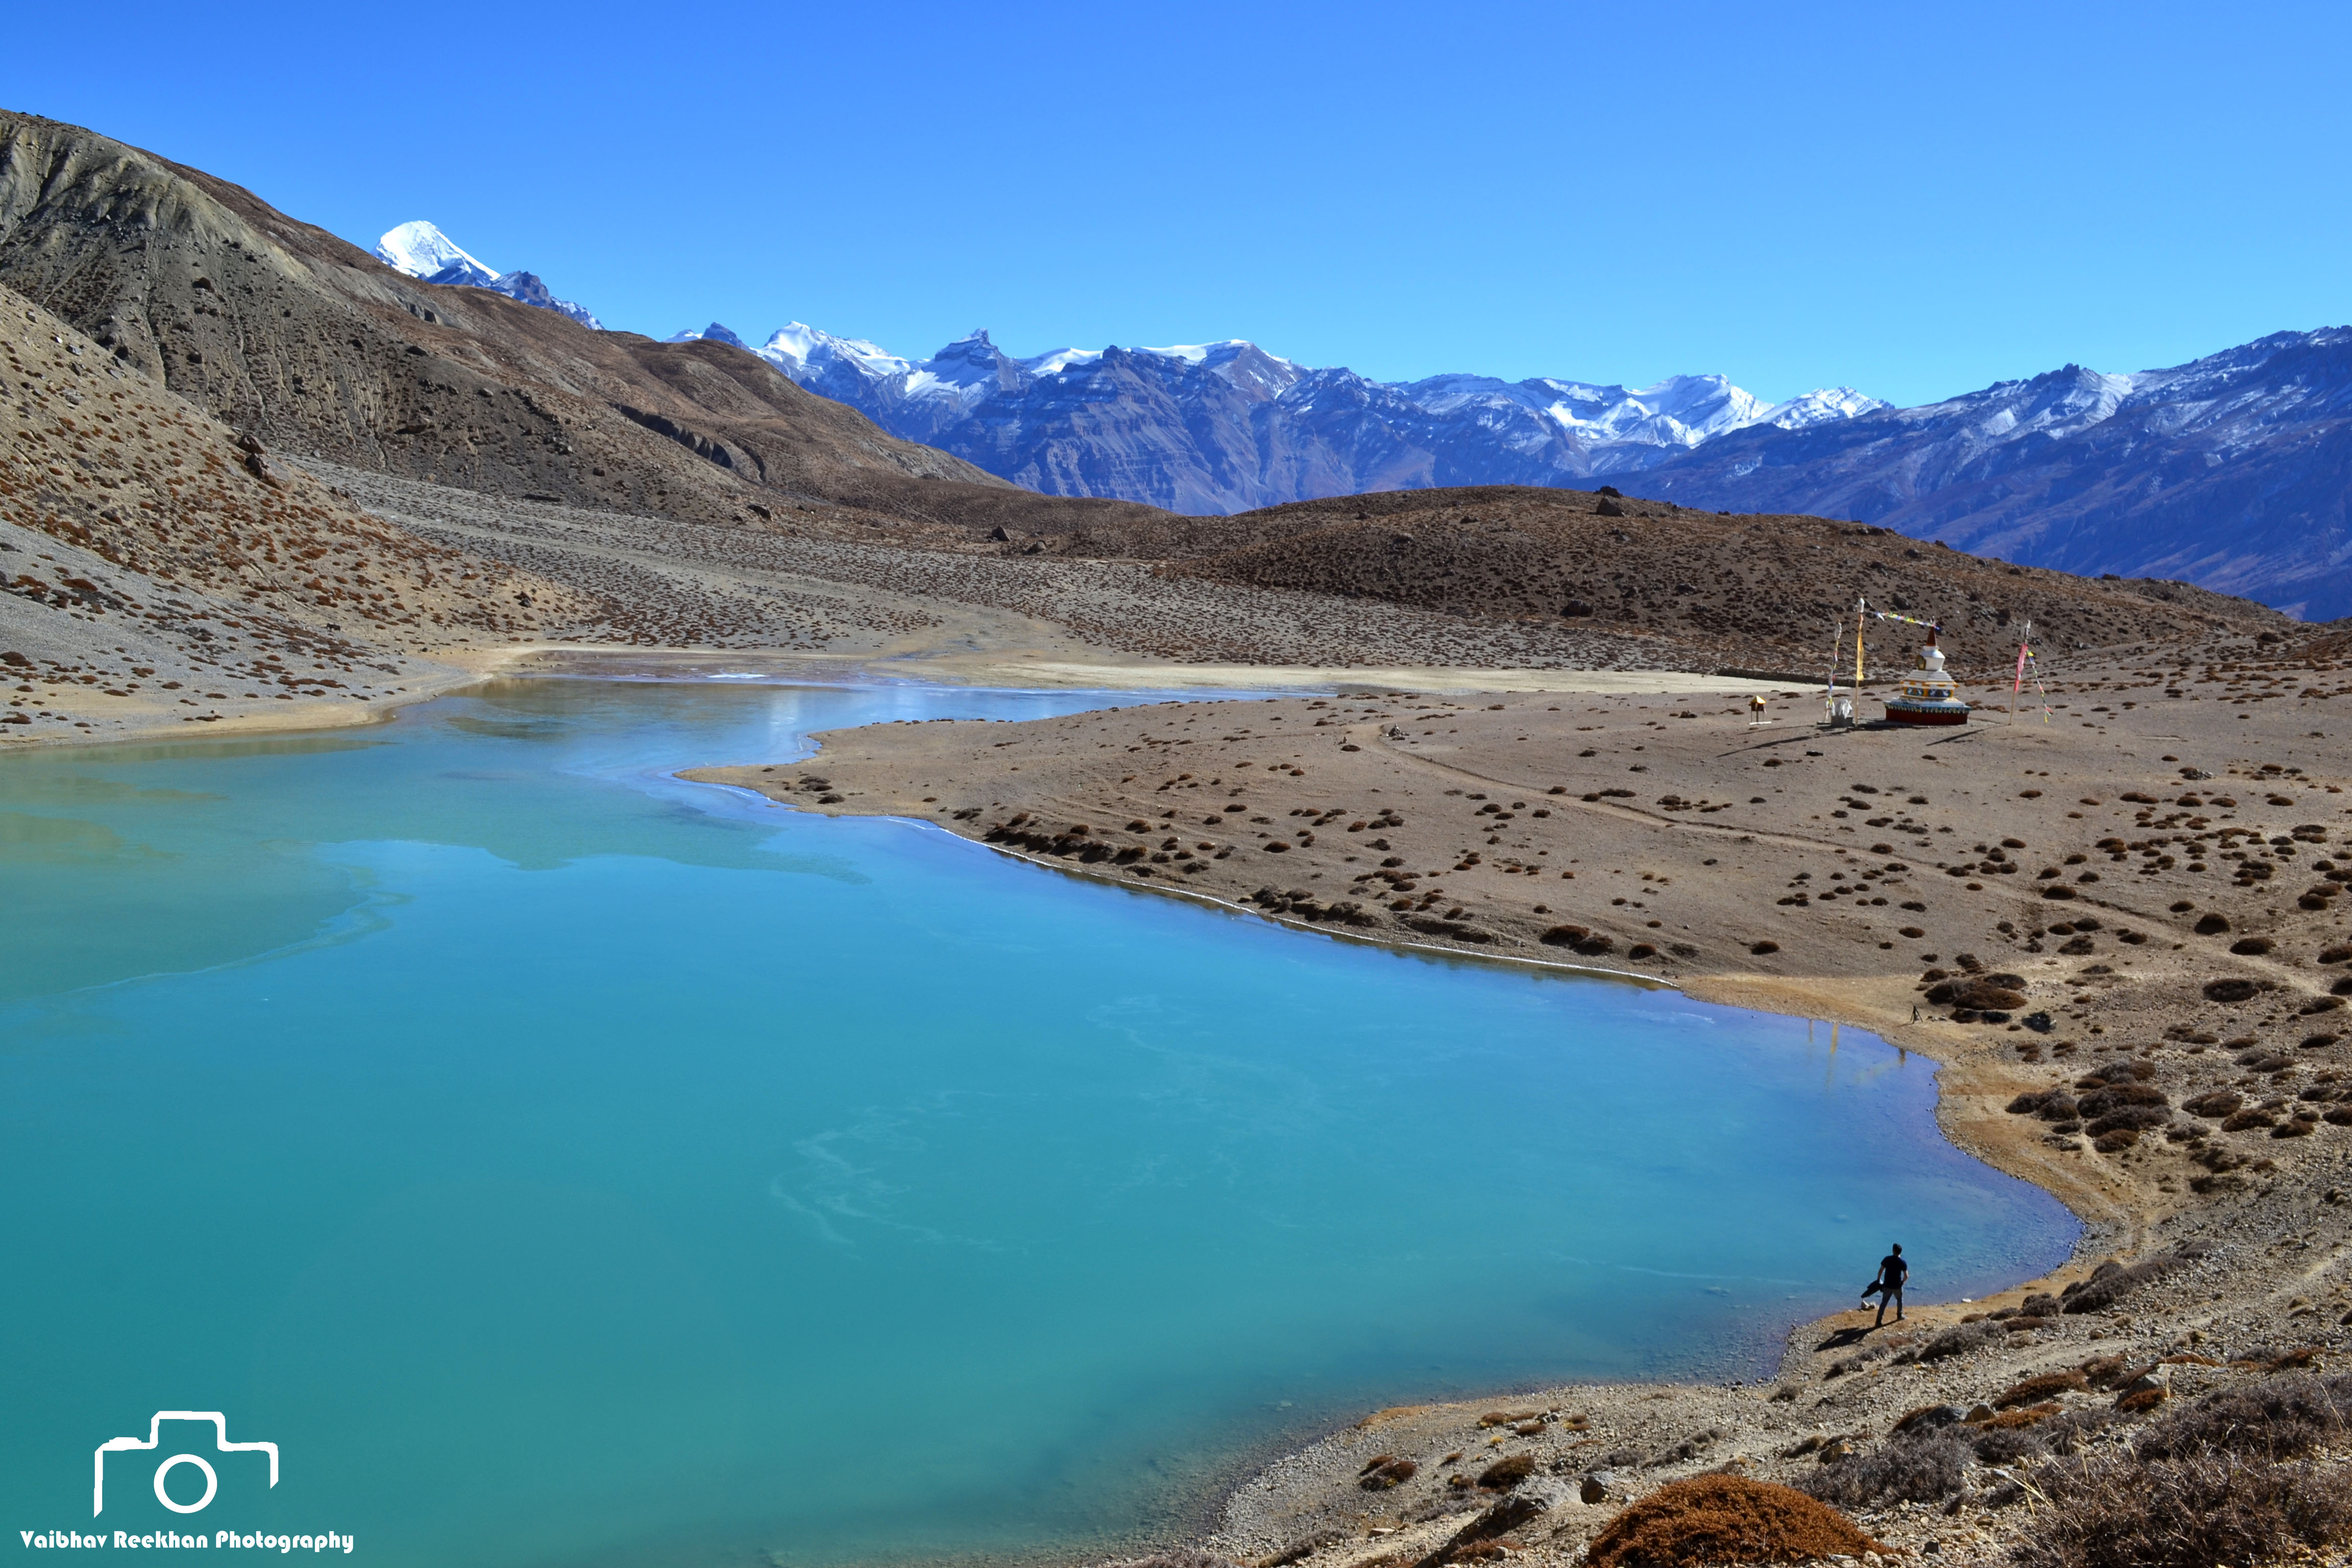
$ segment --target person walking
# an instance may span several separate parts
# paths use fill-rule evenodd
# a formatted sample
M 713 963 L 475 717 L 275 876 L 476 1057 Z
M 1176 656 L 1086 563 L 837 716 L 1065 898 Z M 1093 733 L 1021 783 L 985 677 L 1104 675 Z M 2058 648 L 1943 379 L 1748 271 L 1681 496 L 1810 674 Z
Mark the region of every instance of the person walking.
M 1903 1321 L 1904 1286 L 1907 1279 L 1908 1269 L 1899 1244 L 1892 1244 L 1889 1255 L 1881 1260 L 1876 1277 L 1864 1293 L 1865 1297 L 1874 1294 L 1878 1297 L 1877 1318 L 1873 1327 L 1883 1326 L 1886 1309 L 1890 1303 L 1895 1308 L 1898 1323 Z

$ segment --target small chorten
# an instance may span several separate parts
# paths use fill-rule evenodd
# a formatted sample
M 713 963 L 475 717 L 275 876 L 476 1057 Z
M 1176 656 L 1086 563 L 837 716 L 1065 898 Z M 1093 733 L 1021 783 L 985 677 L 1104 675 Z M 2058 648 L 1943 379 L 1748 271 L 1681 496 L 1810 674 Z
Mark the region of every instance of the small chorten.
M 1956 725 L 1967 722 L 1971 706 L 1955 697 L 1955 680 L 1945 672 L 1945 655 L 1936 643 L 1937 628 L 1930 626 L 1918 656 L 1917 673 L 1903 681 L 1900 695 L 1885 700 L 1885 717 L 1889 722 L 1916 725 Z

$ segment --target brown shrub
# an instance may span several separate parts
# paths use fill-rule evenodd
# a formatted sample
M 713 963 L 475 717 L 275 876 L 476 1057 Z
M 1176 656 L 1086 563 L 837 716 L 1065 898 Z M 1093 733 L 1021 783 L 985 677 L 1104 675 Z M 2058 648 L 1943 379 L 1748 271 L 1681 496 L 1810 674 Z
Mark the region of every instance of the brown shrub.
M 2036 1468 L 2032 1479 L 2052 1500 L 2013 1557 L 2021 1568 L 2204 1568 L 2274 1561 L 2293 1543 L 2323 1547 L 2352 1537 L 2352 1476 L 2310 1466 L 2251 1463 L 2228 1456 L 2208 1455 L 2184 1460 L 2112 1459 L 2086 1464 L 2045 1464 Z
M 2126 1268 L 2110 1261 L 2101 1264 L 2089 1279 L 2068 1287 L 2062 1294 L 2062 1311 L 2070 1315 L 2099 1310 L 2115 1303 L 2141 1285 L 2166 1277 L 2204 1255 L 2206 1248 L 2194 1242 Z
M 1519 1454 L 1506 1458 L 1486 1468 L 1477 1478 L 1477 1485 L 1492 1489 L 1507 1489 L 1517 1486 L 1533 1473 L 1534 1460 L 1530 1455 Z
M 1412 1479 L 1418 1471 L 1418 1463 L 1408 1458 L 1381 1456 L 1360 1471 L 1359 1486 L 1367 1490 L 1391 1489 Z
M 1937 1335 L 1917 1352 L 1915 1359 L 1922 1363 L 1965 1353 L 2000 1341 L 2006 1334 L 2006 1325 L 1990 1320 L 1978 1322 L 1958 1325 Z
M 1978 1425 L 1980 1430 L 2020 1428 L 2034 1425 L 2063 1414 L 2064 1407 L 2053 1401 L 2005 1411 Z
M 1954 1425 L 1963 1420 L 1963 1415 L 1958 1407 L 1948 1404 L 1939 1404 L 1917 1407 L 1899 1417 L 1891 1427 L 1892 1434 L 1900 1435 L 1919 1431 L 1927 1431 Z
M 1108 1564 L 1104 1568 L 1237 1568 L 1231 1560 L 1193 1547 L 1174 1547 L 1139 1559 L 1123 1560 Z
M 1255 1561 L 1251 1568 L 1285 1568 L 1347 1538 L 1342 1531 L 1328 1527 L 1316 1530 L 1295 1539 L 1276 1552 Z
M 2103 1389 L 2114 1388 L 2123 1377 L 2128 1363 L 2126 1358 L 2113 1354 L 2095 1357 L 2081 1363 L 2079 1371 L 2085 1378 L 2089 1386 Z
M 1793 1563 L 1888 1550 L 1829 1506 L 1790 1488 L 1735 1476 L 1709 1475 L 1669 1483 L 1622 1512 L 1592 1543 L 1586 1561 L 1593 1568 L 1679 1568 L 1682 1564 Z
M 2257 1386 L 2229 1389 L 2207 1394 L 2151 1426 L 2137 1442 L 2136 1450 L 2146 1458 L 2184 1458 L 2211 1451 L 2273 1460 L 2295 1458 L 2352 1438 L 2352 1376 L 2281 1376 Z
M 2021 1458 L 2037 1456 L 2045 1450 L 2040 1435 L 2023 1426 L 2001 1426 L 1980 1432 L 1971 1445 L 1979 1464 L 2010 1464 Z
M 1936 1501 L 1958 1492 L 1972 1454 L 1969 1437 L 1946 1429 L 1892 1440 L 1872 1453 L 1829 1463 L 1801 1479 L 1801 1489 L 1818 1499 L 1849 1508 L 1873 1506 L 1885 1500 Z
M 1990 1403 L 1994 1409 L 2001 1410 L 2044 1402 L 2062 1392 L 2081 1391 L 2088 1387 L 2087 1380 L 2082 1373 L 2069 1370 L 2047 1373 L 2028 1377 L 1995 1397 Z

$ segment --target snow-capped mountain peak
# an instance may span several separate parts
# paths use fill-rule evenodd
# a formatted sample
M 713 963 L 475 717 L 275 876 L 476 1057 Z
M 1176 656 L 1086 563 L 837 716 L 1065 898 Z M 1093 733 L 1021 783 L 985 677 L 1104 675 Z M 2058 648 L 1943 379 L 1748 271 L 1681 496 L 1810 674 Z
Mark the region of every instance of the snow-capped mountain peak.
M 560 313 L 594 331 L 603 330 L 597 319 L 582 305 L 554 298 L 539 277 L 524 270 L 500 274 L 464 250 L 428 220 L 414 220 L 401 224 L 382 236 L 375 248 L 376 257 L 398 271 L 435 285 L 477 287 L 501 293 L 526 304 Z
M 378 258 L 409 276 L 432 281 L 488 287 L 496 284 L 502 275 L 466 252 L 428 220 L 414 220 L 399 225 L 381 237 L 374 252 Z
M 791 321 L 752 351 L 804 389 L 856 407 L 894 435 L 942 447 L 1022 484 L 1055 493 L 1111 495 L 1196 511 L 1229 510 L 1357 489 L 1464 483 L 1582 484 L 1648 468 L 1727 432 L 1767 422 L 1790 430 L 1874 412 L 1886 405 L 1847 388 L 1824 389 L 1769 405 L 1720 375 L 1674 376 L 1637 390 L 1545 377 L 1514 383 L 1462 374 L 1402 384 L 1379 384 L 1345 368 L 1309 369 L 1241 338 L 1151 347 L 1057 350 L 1016 360 L 978 329 L 919 361 Z M 740 341 L 718 323 L 672 338 Z
M 703 341 L 719 342 L 734 347 L 751 350 L 751 345 L 738 334 L 720 323 L 714 321 L 705 328 L 698 330 L 685 330 L 670 335 L 665 342 L 675 342 Z
M 1830 421 L 1854 418 L 1895 406 L 1890 403 L 1862 394 L 1850 386 L 1815 390 L 1765 408 L 1755 422 L 1785 429 L 1798 429 Z
M 1089 351 L 1066 348 L 1019 362 L 1031 374 L 1040 376 L 1058 375 L 1072 369 L 1084 369 L 1100 362 L 1103 351 Z
M 843 339 L 794 321 L 776 330 L 766 342 L 753 351 L 798 380 L 798 373 L 827 359 L 851 363 L 864 372 L 877 376 L 902 374 L 911 368 L 909 362 L 888 353 L 869 341 Z

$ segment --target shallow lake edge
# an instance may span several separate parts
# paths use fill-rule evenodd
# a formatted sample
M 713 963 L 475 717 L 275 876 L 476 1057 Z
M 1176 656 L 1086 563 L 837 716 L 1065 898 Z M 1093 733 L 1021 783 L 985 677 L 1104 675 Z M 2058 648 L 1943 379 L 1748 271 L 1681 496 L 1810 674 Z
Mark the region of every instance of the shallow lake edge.
M 1638 989 L 1675 992 L 1704 1004 L 1845 1025 L 1935 1065 L 1935 1131 L 1954 1150 L 2055 1198 L 2077 1222 L 2067 1255 L 2039 1274 L 2005 1284 L 2000 1294 L 2055 1288 L 2058 1278 L 2128 1242 L 2136 1227 L 2119 1217 L 2087 1211 L 2074 1192 L 2041 1178 L 2042 1172 L 2002 1158 L 1999 1146 L 1969 1136 L 1954 1113 L 1963 1090 L 1973 1086 L 1971 1063 L 1891 1038 L 1860 1001 L 1838 995 L 1847 982 L 1823 977 L 1804 982 L 1805 996 L 1821 1005 L 1794 1006 L 1789 986 L 1709 975 L 1681 983 L 1643 973 L 1337 930 L 1154 880 L 1130 879 L 981 839 L 923 818 L 845 808 L 820 815 L 882 820 L 942 833 L 981 849 L 1108 889 L 1168 898 L 1265 922 L 1298 935 L 1374 948 L 1427 961 L 1495 966 L 1627 984 Z M 1193 1519 L 1187 1534 L 1165 1539 L 1140 1537 L 1123 1544 L 1011 1555 L 958 1554 L 865 1560 L 844 1568 L 1070 1568 L 1109 1562 L 1106 1549 L 1140 1552 L 1213 1542 L 1230 1520 L 1233 1504 L 1276 1469 L 1297 1471 L 1362 1424 L 1363 1418 L 1314 1427 L 1307 1441 L 1294 1432 L 1269 1434 L 1223 1467 L 1226 1479 L 1178 1510 Z M 1517 1383 L 1437 1403 L 1427 1409 L 1483 1405 L 1555 1392 L 1585 1400 L 1646 1397 L 1659 1390 L 1704 1384 L 1663 1380 L 1635 1383 Z M 1838 1332 L 1854 1314 L 1848 1310 L 1793 1322 L 1782 1337 L 1782 1353 L 1769 1382 L 1780 1383 L 1815 1342 Z M 737 763 L 677 770 L 672 777 L 798 810 L 803 808 L 733 783 L 700 776 Z M 812 762 L 821 751 L 785 761 Z M 1923 1308 L 1969 1304 L 1921 1302 Z

